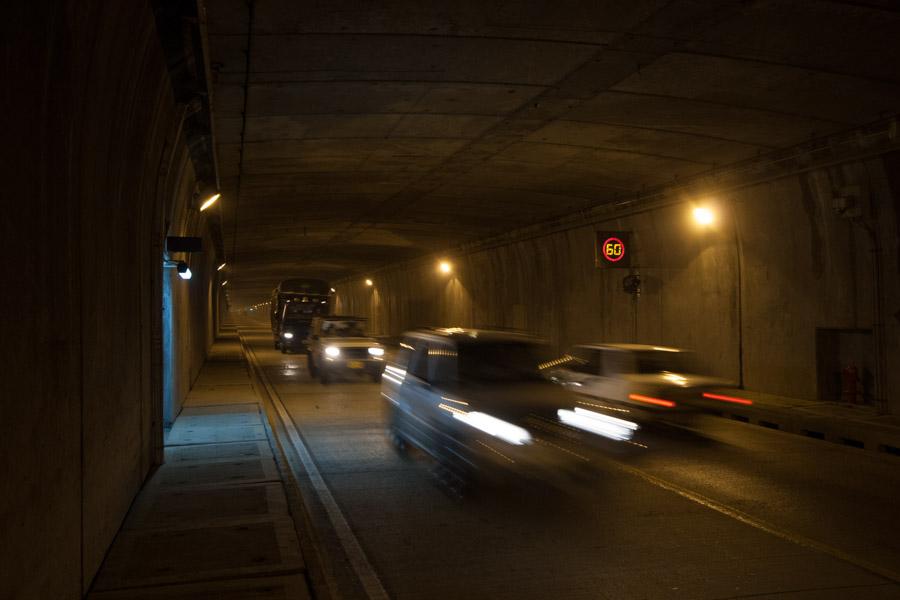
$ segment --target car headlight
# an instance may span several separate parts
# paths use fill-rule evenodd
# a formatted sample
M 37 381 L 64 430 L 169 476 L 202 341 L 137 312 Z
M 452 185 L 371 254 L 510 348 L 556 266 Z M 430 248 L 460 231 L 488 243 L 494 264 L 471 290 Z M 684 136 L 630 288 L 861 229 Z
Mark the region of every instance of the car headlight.
M 639 428 L 639 424 L 577 407 L 572 410 L 558 410 L 557 414 L 560 421 L 570 426 L 615 440 L 628 442 Z
M 368 349 L 368 353 L 373 356 L 379 356 L 379 357 L 384 355 L 384 349 L 379 347 L 369 347 Z
M 340 350 L 338 347 L 334 346 L 328 346 L 325 350 L 326 355 L 330 357 L 336 357 L 340 355 Z
M 295 335 L 291 332 L 285 332 L 284 331 L 283 336 L 285 339 L 292 339 L 294 336 Z
M 506 442 L 515 445 L 531 444 L 533 438 L 528 431 L 520 427 L 484 413 L 478 412 L 454 412 L 454 418 Z

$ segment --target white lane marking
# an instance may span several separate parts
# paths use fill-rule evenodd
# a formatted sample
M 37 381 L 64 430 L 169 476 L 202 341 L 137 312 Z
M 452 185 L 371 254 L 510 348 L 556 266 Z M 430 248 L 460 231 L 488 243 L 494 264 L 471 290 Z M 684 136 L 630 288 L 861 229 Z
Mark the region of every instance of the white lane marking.
M 288 413 L 282 401 L 272 386 L 249 345 L 243 344 L 251 358 L 290 439 L 291 444 L 302 462 L 315 492 L 324 507 L 341 545 L 352 567 L 367 595 L 372 600 L 387 600 L 389 597 L 369 560 L 339 507 Z
M 598 457 L 594 459 L 638 477 L 654 485 L 750 526 L 795 544 L 820 552 L 896 583 L 900 583 L 900 574 L 860 558 L 855 557 L 829 545 L 783 529 L 712 499 L 652 475 L 632 466 L 604 457 Z

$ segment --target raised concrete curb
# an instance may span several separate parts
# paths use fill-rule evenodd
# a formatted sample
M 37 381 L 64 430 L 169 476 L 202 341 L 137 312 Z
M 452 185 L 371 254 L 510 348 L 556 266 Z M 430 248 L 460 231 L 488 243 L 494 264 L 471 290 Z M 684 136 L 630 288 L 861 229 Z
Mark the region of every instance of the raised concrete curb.
M 286 448 L 288 435 L 273 403 L 272 392 L 266 384 L 261 369 L 242 337 L 239 335 L 242 355 L 246 362 L 256 395 L 262 402 L 261 406 L 265 415 L 264 425 L 273 445 L 273 449 L 282 474 L 287 498 L 294 516 L 302 552 L 307 561 L 307 570 L 312 596 L 321 600 L 328 600 L 333 597 L 339 597 L 338 586 L 331 575 L 332 569 L 327 566 L 327 558 L 321 548 L 321 543 L 316 537 L 307 501 L 301 492 L 296 473 L 304 471 L 296 456 Z
M 720 390 L 724 393 L 753 400 L 754 405 L 726 404 L 710 401 L 705 405 L 713 414 L 725 418 L 873 452 L 900 456 L 900 423 L 897 418 L 887 415 L 878 415 L 866 408 L 814 401 L 783 398 L 740 390 Z

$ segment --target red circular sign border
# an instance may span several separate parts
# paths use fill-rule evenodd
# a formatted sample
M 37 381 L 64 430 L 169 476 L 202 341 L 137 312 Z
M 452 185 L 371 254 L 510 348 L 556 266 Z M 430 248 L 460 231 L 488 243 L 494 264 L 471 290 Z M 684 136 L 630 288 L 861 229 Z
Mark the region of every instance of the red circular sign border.
M 610 237 L 603 241 L 601 252 L 602 256 L 609 262 L 617 262 L 623 259 L 626 253 L 626 247 L 623 241 L 616 237 Z M 621 254 L 618 258 L 613 258 L 609 257 L 606 253 L 606 246 L 610 241 L 614 241 L 619 243 L 623 250 Z

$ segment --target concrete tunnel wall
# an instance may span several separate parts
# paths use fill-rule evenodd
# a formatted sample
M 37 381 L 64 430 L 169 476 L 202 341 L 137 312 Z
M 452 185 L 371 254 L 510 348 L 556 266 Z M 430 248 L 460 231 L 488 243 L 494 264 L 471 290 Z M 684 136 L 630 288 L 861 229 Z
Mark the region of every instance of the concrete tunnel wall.
M 177 416 L 192 385 L 198 375 L 216 333 L 215 301 L 218 291 L 212 288 L 216 285 L 218 258 L 213 250 L 214 246 L 211 232 L 205 219 L 191 204 L 194 178 L 186 149 L 182 144 L 178 153 L 179 173 L 172 177 L 178 188 L 166 196 L 176 200 L 166 213 L 172 221 L 166 235 L 181 236 L 201 236 L 204 250 L 198 254 L 172 254 L 173 260 L 185 260 L 194 275 L 189 282 L 181 279 L 175 268 L 163 268 L 163 292 L 161 300 L 162 326 L 169 333 L 163 335 L 163 343 L 169 342 L 162 352 L 166 370 L 163 375 L 163 425 L 168 428 Z
M 0 478 L 4 487 L 0 509 L 5 527 L 0 552 L 0 598 L 79 598 L 87 590 L 132 501 L 154 463 L 160 460 L 162 254 L 166 220 L 171 232 L 208 236 L 204 222 L 189 205 L 195 178 L 179 126 L 185 109 L 175 105 L 149 4 L 89 2 L 23 3 L 10 6 L 3 34 L 5 86 L 3 113 L 8 151 L 4 159 L 4 209 L 2 217 L 2 377 L 0 381 Z M 213 333 L 210 310 L 211 252 L 192 259 L 193 281 L 172 280 L 177 369 L 173 369 L 176 404 L 181 402 L 200 367 Z
M 900 324 L 894 314 L 900 306 L 897 207 L 900 202 L 900 186 L 890 178 L 900 164 L 900 157 L 893 155 L 768 182 L 718 196 L 711 202 L 718 214 L 716 227 L 701 232 L 692 221 L 689 202 L 457 256 L 446 256 L 456 265 L 452 277 L 442 276 L 435 271 L 436 258 L 397 266 L 370 274 L 375 286 L 366 288 L 362 277 L 337 283 L 337 311 L 367 316 L 375 333 L 393 336 L 418 325 L 524 328 L 545 338 L 560 352 L 573 344 L 596 341 L 623 341 L 673 345 L 695 349 L 702 366 L 717 375 L 739 381 L 739 326 L 743 331 L 743 367 L 745 388 L 772 394 L 817 399 L 816 328 L 872 329 L 874 323 L 872 245 L 864 226 L 837 215 L 832 207 L 835 186 L 859 185 L 872 208 L 869 219 L 881 244 L 886 352 L 886 395 L 894 412 L 900 411 L 900 375 L 890 365 L 900 364 Z M 634 231 L 635 260 L 644 286 L 637 300 L 622 291 L 622 280 L 628 270 L 595 268 L 593 245 L 596 230 Z M 741 305 L 738 309 L 738 259 L 740 258 Z

